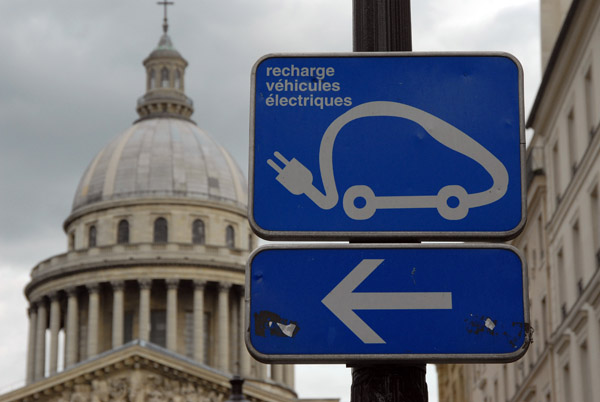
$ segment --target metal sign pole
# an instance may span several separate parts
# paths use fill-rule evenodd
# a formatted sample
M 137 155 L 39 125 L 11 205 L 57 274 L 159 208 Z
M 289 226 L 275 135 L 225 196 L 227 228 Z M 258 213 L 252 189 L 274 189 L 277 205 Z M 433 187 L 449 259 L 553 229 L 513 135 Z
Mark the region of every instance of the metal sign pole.
M 410 0 L 353 0 L 353 51 L 358 52 L 399 51 L 412 51 Z M 425 364 L 415 364 L 413 365 L 364 365 L 352 367 L 351 402 L 365 402 L 373 400 L 428 402 L 428 392 L 425 378 L 426 370 Z
M 358 52 L 385 51 L 412 51 L 411 19 L 410 10 L 410 0 L 353 0 L 353 51 Z

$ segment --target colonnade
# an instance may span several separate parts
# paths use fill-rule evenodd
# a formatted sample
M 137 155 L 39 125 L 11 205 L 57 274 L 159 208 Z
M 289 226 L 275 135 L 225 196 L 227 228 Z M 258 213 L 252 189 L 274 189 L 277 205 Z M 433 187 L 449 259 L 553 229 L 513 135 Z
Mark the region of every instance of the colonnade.
M 237 373 L 247 378 L 267 379 L 269 367 L 252 359 L 244 345 L 244 294 L 242 286 L 226 282 L 209 282 L 202 280 L 186 280 L 186 286 L 182 287 L 183 279 L 166 279 L 154 280 L 145 278 L 127 281 L 127 291 L 125 280 L 89 284 L 65 289 L 39 298 L 31 303 L 29 310 L 29 330 L 26 380 L 28 384 L 42 379 L 47 375 L 53 375 L 59 371 L 59 332 L 64 328 L 64 352 L 63 365 L 66 370 L 79 362 L 91 358 L 105 350 L 118 348 L 125 343 L 125 306 L 135 305 L 137 309 L 137 335 L 129 334 L 133 337 L 149 343 L 151 335 L 151 310 L 154 292 L 158 283 L 162 282 L 166 291 L 166 341 L 164 346 L 171 351 L 181 353 L 185 346 L 177 344 L 185 339 L 177 330 L 183 327 L 177 323 L 182 309 L 177 303 L 181 300 L 180 293 L 191 291 L 192 337 L 191 341 L 192 359 L 206 363 L 226 373 Z M 293 365 L 271 365 L 270 376 L 272 380 L 293 388 L 294 384 Z M 205 313 L 212 309 L 214 328 L 214 341 L 207 346 L 213 350 L 205 351 Z M 216 298 L 206 305 L 210 298 L 206 294 L 207 285 L 211 287 L 211 296 L 216 292 Z M 132 300 L 136 292 L 130 292 L 132 284 L 137 285 L 138 301 Z M 112 302 L 111 320 L 107 320 L 105 310 Z M 100 327 L 103 316 L 106 322 L 102 323 L 111 331 L 102 332 Z M 86 311 L 81 311 L 80 302 L 87 304 Z M 205 362 L 206 351 L 213 357 Z M 109 297 L 112 292 L 112 300 L 100 300 Z M 46 341 L 49 328 L 49 342 Z M 48 343 L 49 351 L 45 350 Z

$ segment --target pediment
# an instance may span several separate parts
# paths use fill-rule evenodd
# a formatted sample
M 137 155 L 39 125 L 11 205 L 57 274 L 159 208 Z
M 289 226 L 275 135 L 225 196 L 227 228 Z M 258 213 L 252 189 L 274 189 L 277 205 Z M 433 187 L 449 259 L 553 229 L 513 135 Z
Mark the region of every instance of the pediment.
M 69 369 L 1 396 L 0 401 L 5 402 L 47 402 L 208 402 L 222 402 L 229 398 L 230 392 L 229 376 L 212 368 L 154 346 L 138 341 L 100 355 L 93 359 L 81 363 Z M 250 401 L 285 400 L 293 400 L 293 398 L 282 398 L 251 383 L 244 387 L 244 393 Z

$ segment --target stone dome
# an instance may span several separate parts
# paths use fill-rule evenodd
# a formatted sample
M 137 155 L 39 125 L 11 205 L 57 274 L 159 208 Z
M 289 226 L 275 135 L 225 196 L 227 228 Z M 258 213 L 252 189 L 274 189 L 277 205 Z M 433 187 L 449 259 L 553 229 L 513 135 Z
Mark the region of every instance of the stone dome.
M 247 200 L 246 181 L 242 172 L 228 152 L 209 135 L 190 121 L 177 118 L 153 118 L 139 121 L 112 141 L 98 153 L 86 170 L 79 183 L 72 206 L 72 214 L 93 204 L 125 200 L 137 200 L 149 198 L 170 198 L 215 201 L 245 208 Z

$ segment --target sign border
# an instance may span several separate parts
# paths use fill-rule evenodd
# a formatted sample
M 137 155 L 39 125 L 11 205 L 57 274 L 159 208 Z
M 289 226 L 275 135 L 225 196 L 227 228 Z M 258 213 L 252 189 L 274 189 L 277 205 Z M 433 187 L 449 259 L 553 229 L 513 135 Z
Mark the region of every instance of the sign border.
M 245 283 L 245 343 L 250 354 L 257 360 L 264 363 L 287 364 L 346 364 L 371 362 L 380 364 L 400 362 L 435 363 L 506 363 L 513 362 L 521 358 L 527 351 L 532 340 L 532 335 L 529 310 L 527 263 L 522 251 L 512 245 L 500 243 L 471 243 L 453 244 L 449 243 L 425 244 L 412 243 L 388 244 L 379 243 L 367 244 L 350 244 L 307 243 L 303 244 L 275 244 L 262 246 L 252 252 L 246 264 Z M 311 354 L 264 354 L 255 349 L 251 341 L 251 278 L 251 267 L 253 259 L 260 253 L 266 250 L 283 250 L 309 249 L 313 250 L 322 249 L 424 249 L 504 249 L 515 253 L 521 259 L 523 287 L 523 315 L 526 326 L 524 343 L 519 349 L 513 352 L 504 354 Z
M 250 110 L 249 173 L 248 205 L 247 210 L 249 223 L 255 234 L 264 239 L 269 240 L 297 241 L 338 240 L 354 241 L 367 239 L 371 241 L 387 241 L 391 239 L 409 240 L 409 239 L 454 241 L 459 240 L 489 240 L 496 241 L 513 239 L 521 233 L 525 226 L 527 218 L 527 204 L 525 168 L 525 158 L 526 148 L 524 110 L 523 67 L 515 56 L 506 52 L 353 52 L 349 53 L 278 53 L 268 54 L 260 58 L 253 66 L 251 75 Z M 261 63 L 272 58 L 358 58 L 389 57 L 487 57 L 504 57 L 510 59 L 516 66 L 518 70 L 519 102 L 519 145 L 521 172 L 521 220 L 513 229 L 506 231 L 463 231 L 445 232 L 425 231 L 318 231 L 272 230 L 264 229 L 254 220 L 254 184 L 256 88 L 256 78 L 257 70 Z

